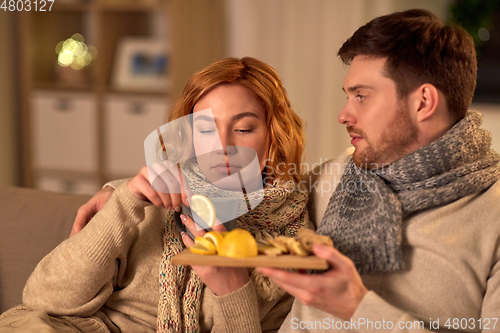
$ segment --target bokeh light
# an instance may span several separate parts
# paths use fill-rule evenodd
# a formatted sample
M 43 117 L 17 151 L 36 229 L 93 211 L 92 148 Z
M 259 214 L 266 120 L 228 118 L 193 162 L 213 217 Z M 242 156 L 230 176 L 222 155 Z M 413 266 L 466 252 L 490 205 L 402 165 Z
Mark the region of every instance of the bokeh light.
M 80 70 L 86 66 L 90 65 L 91 62 L 96 58 L 98 53 L 96 48 L 93 46 L 87 46 L 84 42 L 84 38 L 80 33 L 75 33 L 72 37 L 60 42 L 56 46 L 55 51 L 58 56 L 58 65 L 65 67 L 70 67 L 76 70 Z
M 490 37 L 490 33 L 486 28 L 482 27 L 478 30 L 478 35 L 480 39 L 484 42 L 489 41 Z

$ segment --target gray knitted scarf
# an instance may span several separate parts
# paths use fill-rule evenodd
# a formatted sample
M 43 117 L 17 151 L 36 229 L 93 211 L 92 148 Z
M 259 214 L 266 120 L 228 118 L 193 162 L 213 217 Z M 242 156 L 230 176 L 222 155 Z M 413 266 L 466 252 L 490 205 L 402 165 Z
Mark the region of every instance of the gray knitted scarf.
M 465 117 L 439 139 L 383 168 L 375 170 L 360 169 L 350 160 L 339 183 L 330 199 L 322 221 L 317 233 L 331 236 L 337 249 L 352 260 L 361 274 L 395 271 L 403 268 L 402 243 L 402 220 L 415 212 L 445 205 L 468 195 L 484 191 L 500 178 L 499 155 L 491 149 L 491 134 L 487 131 L 479 128 L 483 117 L 477 112 L 469 111 Z

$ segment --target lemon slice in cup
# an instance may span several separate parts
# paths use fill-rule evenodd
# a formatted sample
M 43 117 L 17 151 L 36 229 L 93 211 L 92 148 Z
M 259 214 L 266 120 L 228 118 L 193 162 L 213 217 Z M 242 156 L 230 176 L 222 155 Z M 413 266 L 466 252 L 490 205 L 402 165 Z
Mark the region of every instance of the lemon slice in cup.
M 213 227 L 215 223 L 216 217 L 216 213 L 215 208 L 211 201 L 205 195 L 196 194 L 191 197 L 191 201 L 190 206 L 191 210 L 195 212 L 209 227 Z

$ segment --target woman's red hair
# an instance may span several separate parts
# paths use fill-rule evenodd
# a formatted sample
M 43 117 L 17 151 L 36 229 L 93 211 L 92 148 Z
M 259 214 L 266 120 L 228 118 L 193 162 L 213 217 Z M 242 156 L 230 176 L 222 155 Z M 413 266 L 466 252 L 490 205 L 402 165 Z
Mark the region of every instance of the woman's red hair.
M 168 115 L 168 122 L 190 114 L 195 104 L 206 94 L 215 87 L 222 84 L 238 84 L 248 88 L 260 99 L 266 111 L 267 123 L 270 144 L 266 169 L 268 173 L 273 173 L 266 175 L 285 181 L 292 180 L 299 183 L 301 177 L 300 172 L 305 138 L 302 121 L 292 109 L 285 89 L 276 71 L 270 66 L 256 59 L 250 57 L 238 58 L 228 58 L 210 65 L 192 75 L 187 82 L 181 96 L 176 102 Z

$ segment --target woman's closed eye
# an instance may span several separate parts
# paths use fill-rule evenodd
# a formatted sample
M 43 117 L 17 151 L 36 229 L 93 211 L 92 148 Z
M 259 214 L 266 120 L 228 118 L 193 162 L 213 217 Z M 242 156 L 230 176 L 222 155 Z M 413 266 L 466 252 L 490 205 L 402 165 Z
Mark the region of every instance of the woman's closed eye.
M 197 131 L 201 134 L 210 134 L 215 133 L 218 131 L 215 129 L 201 129 Z
M 253 129 L 236 129 L 235 131 L 239 133 L 249 133 L 253 132 Z

